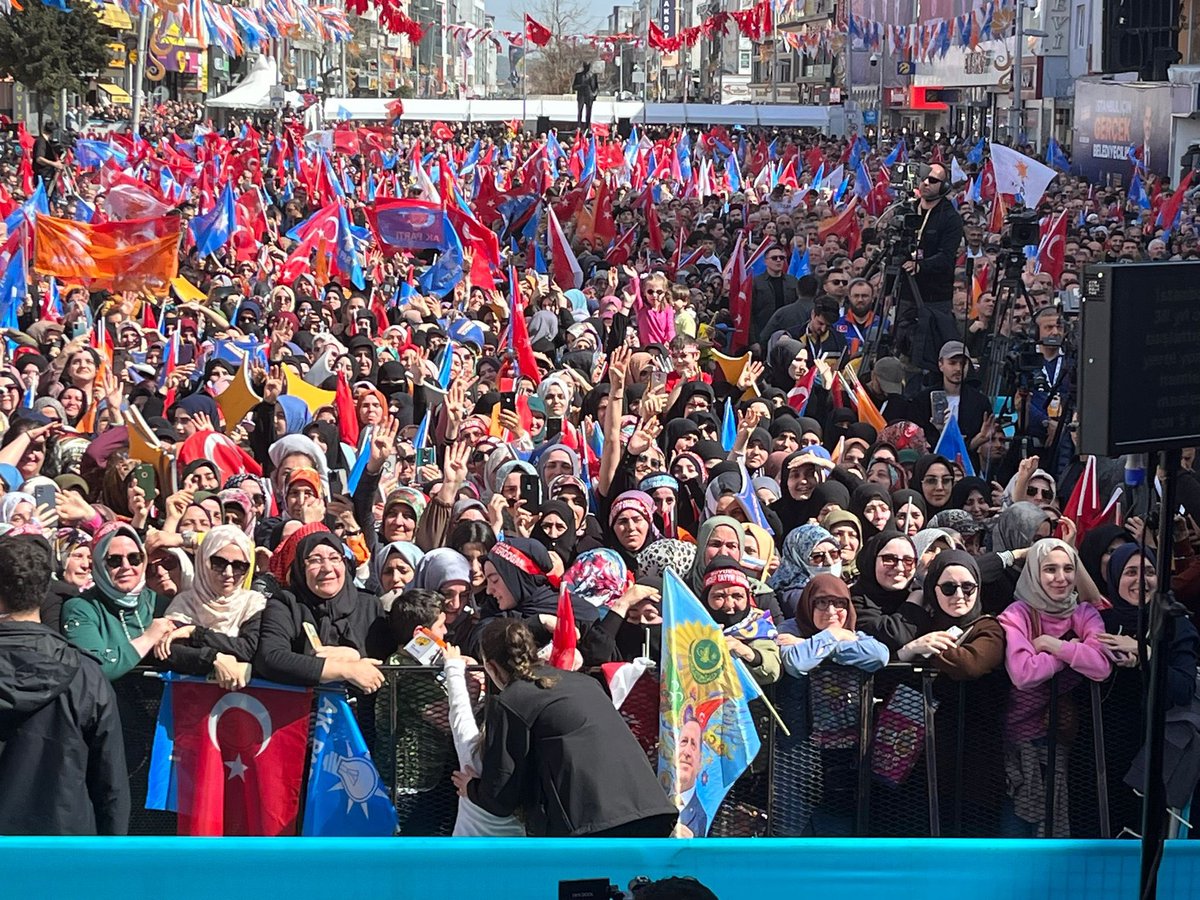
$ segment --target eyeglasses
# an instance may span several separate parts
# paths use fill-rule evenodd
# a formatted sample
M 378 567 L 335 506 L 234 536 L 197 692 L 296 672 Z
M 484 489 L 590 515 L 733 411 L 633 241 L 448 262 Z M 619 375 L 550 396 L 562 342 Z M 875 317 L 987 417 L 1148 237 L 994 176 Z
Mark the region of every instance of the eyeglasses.
M 820 566 L 831 565 L 835 554 L 824 551 L 819 552 L 812 552 L 809 557 L 812 564 Z
M 922 483 L 930 486 L 949 485 L 953 485 L 954 481 L 953 476 L 941 476 L 927 475 L 922 479 Z
M 829 283 L 834 286 L 844 286 L 849 283 L 847 279 L 829 279 Z
M 879 561 L 888 567 L 896 567 L 911 568 L 915 566 L 916 560 L 914 556 L 901 556 L 894 554 L 882 554 L 877 557 Z
M 831 608 L 844 609 L 849 609 L 850 603 L 847 599 L 840 597 L 816 597 L 813 602 L 813 609 L 819 611 L 826 611 Z
M 969 599 L 974 596 L 978 588 L 977 584 L 968 582 L 966 583 L 942 582 L 937 585 L 938 589 L 944 597 L 948 598 L 956 595 L 961 591 L 964 597 Z
M 106 556 L 104 562 L 109 569 L 117 569 L 126 564 L 135 568 L 141 565 L 146 556 L 141 552 L 136 551 L 128 554 L 111 554 Z
M 645 289 L 644 293 L 649 296 L 662 296 L 667 294 L 666 290 Z
M 242 560 L 233 560 L 217 556 L 214 556 L 209 559 L 209 566 L 213 573 L 217 575 L 224 575 L 227 569 L 232 571 L 234 577 L 240 579 L 245 578 L 250 569 L 250 563 Z
M 305 565 L 310 568 L 319 568 L 325 566 L 335 566 L 342 562 L 342 557 L 329 555 L 313 555 L 305 558 Z
M 1050 500 L 1054 499 L 1054 494 L 1053 490 L 1048 488 L 1040 489 L 1033 486 L 1027 487 L 1026 495 L 1029 497 L 1039 497 L 1044 500 Z
M 784 261 L 787 257 L 783 255 L 778 255 L 774 254 L 766 257 L 767 261 Z
M 935 184 L 941 184 L 945 180 L 931 176 L 927 176 L 924 180 L 926 183 Z

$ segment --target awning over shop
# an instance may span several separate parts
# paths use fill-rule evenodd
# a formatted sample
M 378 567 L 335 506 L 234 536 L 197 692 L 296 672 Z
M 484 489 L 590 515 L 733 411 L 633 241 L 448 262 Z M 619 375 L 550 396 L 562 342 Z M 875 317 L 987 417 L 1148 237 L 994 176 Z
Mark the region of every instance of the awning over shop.
M 124 89 L 116 85 L 105 83 L 97 83 L 97 88 L 108 96 L 110 102 L 120 105 L 132 105 L 132 99 L 129 93 Z

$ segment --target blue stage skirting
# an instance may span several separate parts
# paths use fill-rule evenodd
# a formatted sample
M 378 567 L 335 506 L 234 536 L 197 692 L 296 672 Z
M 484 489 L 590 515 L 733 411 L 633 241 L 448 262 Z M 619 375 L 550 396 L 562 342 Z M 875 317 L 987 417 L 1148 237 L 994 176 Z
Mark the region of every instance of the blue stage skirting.
M 973 900 L 1067 900 L 1126 900 L 1136 897 L 1140 845 L 1133 841 L 783 839 L 637 840 L 348 839 L 124 838 L 120 839 L 0 838 L 0 869 L 5 897 L 85 897 L 89 900 L 123 900 L 159 896 L 180 900 L 372 898 L 482 898 L 486 900 L 556 900 L 559 879 L 608 878 L 624 889 L 634 876 L 691 875 L 706 883 L 721 900 L 794 896 L 863 900 L 940 897 Z M 1200 841 L 1170 842 L 1160 876 L 1158 897 L 1164 900 L 1194 900 L 1200 891 Z

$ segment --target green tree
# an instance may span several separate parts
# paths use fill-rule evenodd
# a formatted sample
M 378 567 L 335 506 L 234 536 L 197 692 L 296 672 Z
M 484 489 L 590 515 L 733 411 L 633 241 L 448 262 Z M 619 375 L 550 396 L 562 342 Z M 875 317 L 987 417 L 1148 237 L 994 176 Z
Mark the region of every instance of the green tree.
M 10 76 L 33 93 L 39 118 L 55 93 L 63 89 L 83 91 L 86 87 L 84 76 L 92 76 L 106 67 L 109 55 L 105 45 L 108 38 L 91 6 L 84 2 L 70 3 L 70 13 L 48 6 L 39 0 L 27 0 L 23 10 L 0 16 L 0 75 Z

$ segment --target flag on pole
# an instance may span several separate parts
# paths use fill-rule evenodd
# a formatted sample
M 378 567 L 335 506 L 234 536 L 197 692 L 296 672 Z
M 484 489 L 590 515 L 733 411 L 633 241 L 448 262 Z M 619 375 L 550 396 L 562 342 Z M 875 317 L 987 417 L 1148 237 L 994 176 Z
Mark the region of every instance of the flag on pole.
M 949 415 L 940 437 L 934 450 L 934 454 L 943 456 L 958 463 L 967 477 L 975 477 L 975 471 L 962 433 L 956 415 Z
M 743 664 L 728 652 L 722 630 L 675 572 L 666 570 L 662 596 L 662 643 L 658 774 L 666 790 L 680 812 L 680 825 L 695 836 L 706 836 L 726 793 L 759 753 L 761 745 L 748 704 L 762 694 Z
M 721 441 L 723 448 L 727 453 L 731 451 L 736 440 L 737 430 L 736 420 L 731 403 L 727 396 L 725 403 L 722 424 L 721 437 Z
M 806 247 L 802 255 L 798 247 L 793 247 L 792 253 L 787 273 L 797 278 L 810 274 L 810 261 L 809 252 Z
M 554 281 L 563 291 L 581 288 L 583 281 L 583 272 L 558 219 L 551 205 L 546 207 L 549 218 L 548 236 L 549 250 L 554 266 Z
M 1028 208 L 1034 208 L 1039 204 L 1049 183 L 1058 173 L 1053 169 L 1017 151 L 993 142 L 990 146 L 990 160 L 995 179 L 997 192 L 1012 195 L 1020 194 Z

